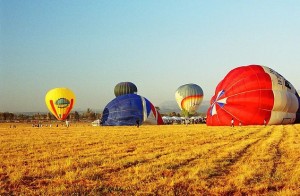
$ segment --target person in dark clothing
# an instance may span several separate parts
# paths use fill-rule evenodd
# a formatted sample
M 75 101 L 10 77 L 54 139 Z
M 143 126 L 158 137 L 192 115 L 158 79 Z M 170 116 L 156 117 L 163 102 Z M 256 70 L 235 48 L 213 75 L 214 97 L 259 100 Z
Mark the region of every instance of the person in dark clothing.
M 234 127 L 234 119 L 232 117 L 231 123 L 231 127 Z
M 139 127 L 140 123 L 139 119 L 137 119 L 136 122 L 137 127 Z

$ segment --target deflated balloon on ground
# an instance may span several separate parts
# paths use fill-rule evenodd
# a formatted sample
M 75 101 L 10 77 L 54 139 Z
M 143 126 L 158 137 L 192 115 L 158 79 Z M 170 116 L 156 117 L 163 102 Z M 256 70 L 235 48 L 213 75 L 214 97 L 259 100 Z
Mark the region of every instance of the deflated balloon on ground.
M 207 112 L 207 125 L 219 126 L 230 125 L 232 120 L 235 125 L 260 125 L 267 124 L 271 125 L 282 124 L 290 124 L 300 122 L 299 96 L 293 85 L 281 75 L 269 67 L 258 65 L 249 65 L 235 68 L 228 73 L 225 77 L 217 86 L 215 90 L 215 94 L 211 99 L 209 108 Z
M 164 123 L 161 116 L 154 106 L 150 101 L 143 97 L 135 94 L 128 94 L 126 95 L 118 96 L 106 105 L 103 112 L 102 119 L 102 124 L 105 125 L 115 126 L 118 125 L 136 125 L 137 123 L 142 124 L 151 124 L 160 125 Z

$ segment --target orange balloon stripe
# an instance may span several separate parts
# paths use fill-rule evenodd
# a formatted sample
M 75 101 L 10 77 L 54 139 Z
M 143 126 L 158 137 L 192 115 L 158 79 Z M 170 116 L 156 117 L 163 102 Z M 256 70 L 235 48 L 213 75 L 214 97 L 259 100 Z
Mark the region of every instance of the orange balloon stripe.
M 67 110 L 63 115 L 63 116 L 62 120 L 66 119 L 69 113 L 73 107 L 74 101 L 72 98 L 71 101 L 70 105 Z
M 58 115 L 54 105 L 53 100 L 50 100 L 50 104 L 53 112 L 54 112 L 55 117 L 58 118 Z
M 194 98 L 203 98 L 203 95 L 192 95 L 194 96 L 189 96 L 184 98 L 181 102 L 181 108 L 183 108 L 184 102 L 189 99 Z

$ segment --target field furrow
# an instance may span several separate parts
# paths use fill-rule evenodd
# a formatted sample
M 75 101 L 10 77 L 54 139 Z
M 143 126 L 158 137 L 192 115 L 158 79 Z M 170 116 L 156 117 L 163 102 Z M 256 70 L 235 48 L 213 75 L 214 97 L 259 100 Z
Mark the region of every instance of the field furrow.
M 213 188 L 214 192 L 217 192 L 221 194 L 229 194 L 238 191 L 244 193 L 262 194 L 269 191 L 269 181 L 272 177 L 276 171 L 278 163 L 281 157 L 280 152 L 278 148 L 284 138 L 284 134 L 281 126 L 273 126 L 271 134 L 267 137 L 263 137 L 254 145 L 248 148 L 246 153 L 235 164 L 230 167 L 230 172 L 225 175 L 220 179 L 212 180 L 213 183 L 216 183 L 215 188 Z
M 299 126 L 292 126 L 288 128 L 287 127 L 283 127 L 285 137 L 284 138 L 278 147 L 278 150 L 280 155 L 280 159 L 278 159 L 276 165 L 276 169 L 270 179 L 269 187 L 269 191 L 275 192 L 280 191 L 284 194 L 288 194 L 292 193 L 296 195 L 296 194 L 300 195 L 300 168 L 299 170 L 300 164 L 300 158 L 299 154 L 300 150 L 300 131 Z

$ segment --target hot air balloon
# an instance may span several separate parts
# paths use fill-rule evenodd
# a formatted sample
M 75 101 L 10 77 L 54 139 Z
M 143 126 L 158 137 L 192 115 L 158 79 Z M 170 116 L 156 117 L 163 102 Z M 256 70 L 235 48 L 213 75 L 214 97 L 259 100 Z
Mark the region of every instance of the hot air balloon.
M 193 114 L 196 112 L 200 105 L 203 99 L 203 91 L 201 87 L 195 84 L 186 84 L 181 86 L 180 86 L 175 93 L 175 98 L 179 107 L 185 114 L 187 117 L 189 114 Z
M 121 96 L 119 95 L 131 94 L 135 94 L 137 93 L 137 89 L 136 85 L 131 82 L 121 82 L 117 84 L 114 89 L 114 93 L 116 97 Z
M 104 109 L 102 117 L 102 124 L 111 126 L 122 125 L 136 125 L 137 120 L 142 124 L 155 124 L 159 125 L 163 124 L 162 117 L 150 101 L 143 97 L 135 94 L 128 94 L 126 95 L 118 96 L 110 102 L 107 105 Z
M 230 125 L 230 122 L 233 121 L 235 125 L 260 125 L 267 124 L 271 125 L 282 124 L 288 124 L 300 122 L 299 96 L 292 84 L 281 75 L 270 68 L 259 65 L 249 65 L 235 68 L 229 72 L 221 82 L 216 86 L 215 94 L 211 99 L 210 104 L 211 104 L 207 112 L 207 125 L 220 126 Z
M 70 89 L 66 88 L 55 88 L 49 91 L 48 91 L 45 97 L 45 102 L 48 108 L 55 117 L 59 120 L 65 120 L 72 109 L 75 103 L 75 96 L 73 92 Z

